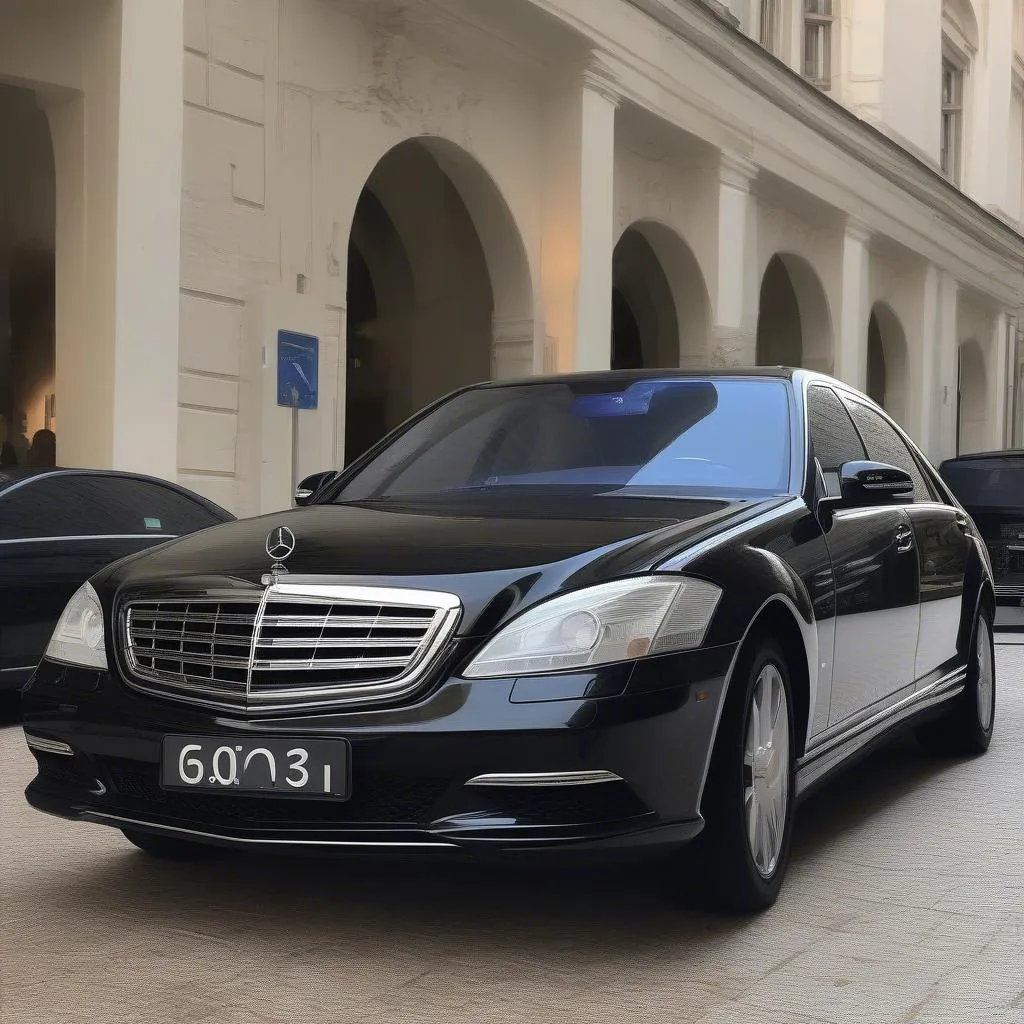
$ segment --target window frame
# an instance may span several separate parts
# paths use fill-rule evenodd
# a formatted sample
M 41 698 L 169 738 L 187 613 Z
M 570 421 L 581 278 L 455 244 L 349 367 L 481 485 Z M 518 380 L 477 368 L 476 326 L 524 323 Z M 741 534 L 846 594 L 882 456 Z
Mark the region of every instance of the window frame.
M 758 24 L 758 40 L 761 46 L 774 56 L 781 59 L 782 55 L 784 32 L 784 10 L 782 0 L 760 0 Z M 770 34 L 770 39 L 766 38 Z
M 835 41 L 837 20 L 836 7 L 837 0 L 803 0 L 801 51 L 801 68 L 803 77 L 817 88 L 825 92 L 831 92 L 834 77 Z M 824 52 L 822 60 L 824 75 L 820 77 L 809 70 L 807 54 L 808 41 L 812 32 L 820 36 L 820 44 Z M 824 12 L 810 9 L 810 7 L 828 6 L 828 13 Z
M 944 14 L 942 25 L 940 87 L 940 140 L 939 163 L 941 173 L 957 187 L 963 187 L 968 154 L 969 112 L 971 105 L 972 72 L 975 49 L 957 24 Z M 946 149 L 944 142 L 947 115 L 954 118 L 956 127 L 954 159 L 949 167 L 944 156 Z M 959 84 L 959 94 L 958 101 L 947 104 L 945 100 L 945 76 L 947 68 L 951 70 Z

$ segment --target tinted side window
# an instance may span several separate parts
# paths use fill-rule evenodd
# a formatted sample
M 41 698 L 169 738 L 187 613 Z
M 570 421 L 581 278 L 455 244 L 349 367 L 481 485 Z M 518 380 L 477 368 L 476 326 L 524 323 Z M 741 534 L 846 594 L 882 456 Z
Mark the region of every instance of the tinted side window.
M 51 476 L 27 483 L 0 498 L 0 539 L 123 534 L 159 535 L 180 535 L 215 525 L 220 519 L 197 502 L 168 488 L 146 482 L 110 477 L 74 476 Z
M 811 386 L 807 394 L 807 409 L 810 439 L 814 454 L 820 464 L 829 494 L 838 494 L 838 471 L 846 462 L 863 460 L 867 458 L 864 446 L 847 411 L 837 396 L 831 389 L 820 386 Z
M 873 410 L 857 401 L 847 401 L 851 414 L 864 441 L 871 459 L 902 469 L 910 475 L 914 482 L 914 498 L 916 502 L 936 500 L 917 462 L 910 450 L 894 428 Z

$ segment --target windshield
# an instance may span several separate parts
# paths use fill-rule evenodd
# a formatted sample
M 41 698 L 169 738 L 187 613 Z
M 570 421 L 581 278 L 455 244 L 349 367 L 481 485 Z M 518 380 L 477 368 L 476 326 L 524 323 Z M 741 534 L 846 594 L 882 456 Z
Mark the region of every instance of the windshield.
M 684 496 L 773 495 L 788 492 L 790 469 L 789 384 L 777 379 L 644 380 L 624 386 L 621 382 L 555 382 L 475 389 L 455 396 L 419 421 L 375 457 L 333 499 L 338 502 L 431 497 L 537 490 L 622 496 Z

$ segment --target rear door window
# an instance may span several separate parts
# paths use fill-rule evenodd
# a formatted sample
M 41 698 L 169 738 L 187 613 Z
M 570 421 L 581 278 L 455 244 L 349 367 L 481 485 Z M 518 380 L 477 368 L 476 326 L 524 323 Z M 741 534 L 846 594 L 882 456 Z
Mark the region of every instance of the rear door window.
M 125 478 L 73 474 L 47 476 L 27 482 L 0 496 L 0 540 L 125 535 L 162 537 L 183 535 L 217 524 L 223 519 L 197 501 L 172 489 L 155 483 Z

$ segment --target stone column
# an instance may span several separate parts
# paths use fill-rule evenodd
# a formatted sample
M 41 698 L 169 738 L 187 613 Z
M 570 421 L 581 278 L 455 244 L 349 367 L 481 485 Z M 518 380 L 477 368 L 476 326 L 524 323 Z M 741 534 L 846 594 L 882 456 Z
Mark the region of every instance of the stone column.
M 916 414 L 911 433 L 931 460 L 936 463 L 955 455 L 957 447 L 957 390 L 959 347 L 957 316 L 959 286 L 952 274 L 929 265 L 925 273 L 922 292 L 923 311 L 921 343 L 910 367 L 911 376 L 917 380 Z
M 183 0 L 132 0 L 121 5 L 120 97 L 117 126 L 116 290 L 112 369 L 114 382 L 112 464 L 115 468 L 142 471 L 173 480 L 177 473 L 181 201 L 183 132 Z
M 578 75 L 561 87 L 547 105 L 547 143 L 548 163 L 545 185 L 542 237 L 542 285 L 544 294 L 545 330 L 556 370 L 600 370 L 610 366 L 611 338 L 612 255 L 614 246 L 614 180 L 615 114 L 618 101 L 613 74 L 594 56 Z
M 746 365 L 756 363 L 756 345 L 760 292 L 757 255 L 757 209 L 752 187 L 758 171 L 757 166 L 739 155 L 723 151 L 720 155 L 718 201 L 718 256 L 715 281 L 711 283 L 713 324 L 710 350 L 712 366 Z
M 989 388 L 989 415 L 986 433 L 987 437 L 986 444 L 992 450 L 1003 449 L 1006 444 L 1006 426 L 1008 399 L 1008 393 L 1012 382 L 1008 378 L 1008 361 L 1010 357 L 1009 318 L 1004 311 L 995 316 L 987 354 L 986 376 Z
M 866 225 L 850 218 L 845 226 L 843 245 L 841 306 L 835 369 L 836 376 L 859 390 L 865 390 L 867 383 L 868 336 L 870 316 L 869 267 L 869 252 L 870 230 Z

